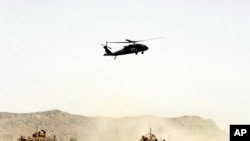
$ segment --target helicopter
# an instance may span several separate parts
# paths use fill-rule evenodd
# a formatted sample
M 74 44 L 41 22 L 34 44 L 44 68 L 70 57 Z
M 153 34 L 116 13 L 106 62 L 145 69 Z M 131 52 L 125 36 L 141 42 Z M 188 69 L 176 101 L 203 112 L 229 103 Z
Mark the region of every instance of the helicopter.
M 158 38 L 154 38 L 142 40 L 135 40 L 125 39 L 125 41 L 119 42 L 110 42 L 106 41 L 106 44 L 101 44 L 105 50 L 105 52 L 104 56 L 115 56 L 114 59 L 116 59 L 116 57 L 120 55 L 124 55 L 134 53 L 137 55 L 140 51 L 142 55 L 143 54 L 145 54 L 143 53 L 149 49 L 146 45 L 138 43 L 139 42 L 151 40 L 158 39 L 161 37 Z M 112 52 L 111 49 L 113 48 L 109 47 L 108 48 L 108 43 L 124 43 L 129 45 L 124 46 L 123 49 L 117 50 L 119 51 Z

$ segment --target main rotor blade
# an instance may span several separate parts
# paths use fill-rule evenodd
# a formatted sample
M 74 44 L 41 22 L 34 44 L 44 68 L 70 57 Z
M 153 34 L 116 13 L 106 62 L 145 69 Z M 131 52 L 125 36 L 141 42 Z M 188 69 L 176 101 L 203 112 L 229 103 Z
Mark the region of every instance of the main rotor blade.
M 135 42 L 133 41 L 128 39 L 124 39 L 129 42 Z
M 110 43 L 131 43 L 129 42 L 107 42 Z
M 141 40 L 137 40 L 135 41 L 127 39 L 126 40 L 130 42 L 140 42 L 145 41 L 159 39 L 163 37 L 155 37 L 157 38 L 153 38 Z
M 145 41 L 159 39 L 163 37 L 156 37 L 158 38 L 153 38 L 141 40 L 135 40 L 125 39 L 125 41 L 119 42 L 106 42 L 109 43 L 135 43 Z

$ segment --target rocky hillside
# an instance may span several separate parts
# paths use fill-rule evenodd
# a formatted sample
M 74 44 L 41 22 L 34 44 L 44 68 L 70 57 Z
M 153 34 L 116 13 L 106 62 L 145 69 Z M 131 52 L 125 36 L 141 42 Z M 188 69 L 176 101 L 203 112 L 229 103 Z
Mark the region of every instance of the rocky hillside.
M 20 135 L 31 136 L 38 128 L 46 130 L 48 136 L 56 135 L 58 141 L 69 141 L 71 137 L 75 137 L 79 141 L 95 141 L 99 140 L 106 141 L 138 141 L 141 137 L 143 135 L 148 133 L 151 127 L 153 132 L 159 140 L 184 141 L 228 141 L 228 135 L 220 130 L 213 121 L 196 116 L 185 116 L 173 118 L 166 118 L 151 116 L 126 117 L 122 118 L 94 117 L 89 117 L 77 115 L 73 115 L 59 110 L 52 110 L 43 112 L 16 114 L 18 113 L 0 113 L 0 141 L 15 141 Z

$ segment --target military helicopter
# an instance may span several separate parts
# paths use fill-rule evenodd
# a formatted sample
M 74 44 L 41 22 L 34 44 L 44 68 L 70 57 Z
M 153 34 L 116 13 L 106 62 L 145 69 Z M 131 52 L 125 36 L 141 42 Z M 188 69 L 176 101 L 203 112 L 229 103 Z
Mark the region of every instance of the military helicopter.
M 159 38 L 154 38 L 142 40 L 136 40 L 138 41 L 127 39 L 124 40 L 126 41 L 118 42 L 110 42 L 106 41 L 106 44 L 101 44 L 105 50 L 106 54 L 105 52 L 104 56 L 115 56 L 114 60 L 115 58 L 116 60 L 116 57 L 120 55 L 124 55 L 134 53 L 137 55 L 140 51 L 143 55 L 145 50 L 146 52 L 149 48 L 146 45 L 137 43 L 139 42 L 151 40 L 158 39 L 162 37 L 157 37 Z M 125 46 L 124 45 L 123 49 L 113 52 L 110 50 L 113 48 L 109 47 L 108 48 L 108 43 L 121 43 L 130 44 Z

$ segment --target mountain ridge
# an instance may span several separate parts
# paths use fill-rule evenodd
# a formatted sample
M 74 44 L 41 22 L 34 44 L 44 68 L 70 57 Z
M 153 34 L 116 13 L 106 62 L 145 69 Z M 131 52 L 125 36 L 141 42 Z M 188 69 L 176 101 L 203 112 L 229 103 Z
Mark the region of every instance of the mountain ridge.
M 213 141 L 218 138 L 227 140 L 227 134 L 220 130 L 218 126 L 210 119 L 205 119 L 199 116 L 183 116 L 171 118 L 152 116 L 151 115 L 145 116 L 130 116 L 117 118 L 113 117 L 102 117 L 104 116 L 92 117 L 86 116 L 67 113 L 57 109 L 53 109 L 55 110 L 50 110 L 37 112 L 27 113 L 16 113 L 0 112 L 0 135 L 12 135 L 12 139 L 13 141 L 20 135 L 31 136 L 38 128 L 45 129 L 48 133 L 48 135 L 56 134 L 60 141 L 68 141 L 72 137 L 78 138 L 79 141 L 87 141 L 106 140 L 112 141 L 113 138 L 117 138 L 121 141 L 134 140 L 138 140 L 142 134 L 146 134 L 151 127 L 156 136 L 160 136 L 164 138 L 169 138 L 166 136 L 171 136 L 176 140 L 183 140 L 182 137 L 187 136 L 187 140 L 191 140 L 195 138 L 199 139 L 203 137 L 208 135 L 213 136 L 210 140 L 210 137 L 206 138 L 209 141 Z

